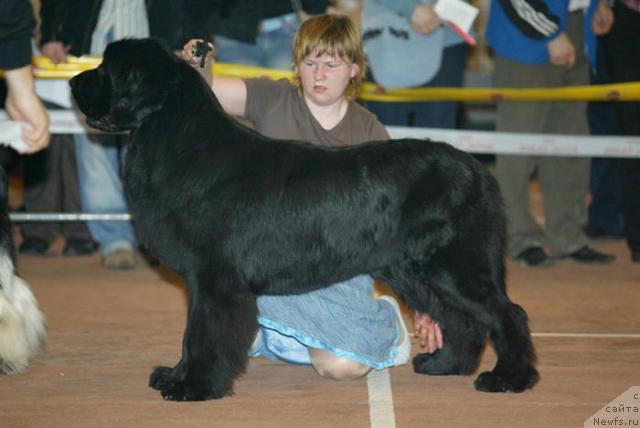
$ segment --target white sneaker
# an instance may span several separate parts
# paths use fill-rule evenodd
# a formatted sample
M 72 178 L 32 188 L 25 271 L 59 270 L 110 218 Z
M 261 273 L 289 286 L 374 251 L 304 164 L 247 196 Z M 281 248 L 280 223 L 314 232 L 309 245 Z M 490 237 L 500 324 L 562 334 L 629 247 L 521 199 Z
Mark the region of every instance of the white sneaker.
M 264 345 L 262 329 L 260 326 L 257 331 L 256 336 L 252 344 L 249 352 L 249 356 L 252 357 L 258 356 Z
M 398 321 L 398 326 L 400 333 L 399 343 L 396 344 L 396 348 L 398 352 L 394 360 L 394 366 L 404 365 L 409 362 L 411 355 L 411 339 L 398 303 L 395 298 L 387 295 L 382 295 L 377 299 L 387 301 L 392 306 L 396 314 Z

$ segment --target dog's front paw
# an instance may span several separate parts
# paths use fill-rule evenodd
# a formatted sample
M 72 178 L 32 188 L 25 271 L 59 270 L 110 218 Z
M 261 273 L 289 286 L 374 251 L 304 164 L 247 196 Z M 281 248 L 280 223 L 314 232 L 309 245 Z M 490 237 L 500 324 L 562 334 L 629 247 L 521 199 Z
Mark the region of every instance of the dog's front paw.
M 212 386 L 204 382 L 174 381 L 162 388 L 161 393 L 162 397 L 166 400 L 179 401 L 200 401 L 223 398 L 225 396 L 232 395 L 232 390 L 222 391 L 217 390 Z
M 511 375 L 506 375 L 490 371 L 481 373 L 475 381 L 475 386 L 476 390 L 486 392 L 513 392 L 518 393 L 533 387 L 539 381 L 539 375 L 535 369 L 529 369 L 525 374 Z
M 187 376 L 178 376 L 175 369 L 167 367 L 156 367 L 150 377 L 149 386 L 160 391 L 162 396 L 165 400 L 180 401 L 200 401 L 220 398 L 233 394 L 231 387 L 225 388 L 216 388 L 210 383 L 202 380 L 204 376 L 195 381 Z

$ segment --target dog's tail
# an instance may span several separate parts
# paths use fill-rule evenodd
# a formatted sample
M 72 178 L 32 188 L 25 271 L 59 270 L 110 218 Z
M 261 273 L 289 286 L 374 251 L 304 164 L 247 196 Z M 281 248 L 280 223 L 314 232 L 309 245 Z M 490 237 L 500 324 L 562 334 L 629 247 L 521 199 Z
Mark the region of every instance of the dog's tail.
M 4 169 L 0 166 L 0 372 L 12 374 L 21 372 L 25 370 L 30 359 L 36 355 L 46 338 L 45 319 L 39 308 L 36 300 L 27 283 L 15 274 L 13 258 L 13 244 L 8 206 L 8 180 Z

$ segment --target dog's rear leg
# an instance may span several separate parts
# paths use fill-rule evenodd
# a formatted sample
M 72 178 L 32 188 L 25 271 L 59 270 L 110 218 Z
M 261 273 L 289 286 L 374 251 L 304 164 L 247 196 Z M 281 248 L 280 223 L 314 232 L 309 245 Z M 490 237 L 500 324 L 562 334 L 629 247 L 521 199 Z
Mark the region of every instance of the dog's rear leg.
M 522 308 L 506 299 L 496 311 L 498 315 L 497 323 L 491 330 L 491 336 L 498 358 L 496 365 L 492 371 L 481 373 L 475 381 L 475 386 L 477 390 L 488 392 L 521 392 L 533 386 L 539 379 L 538 373 L 534 366 L 535 354 L 528 326 L 526 313 Z
M 502 288 L 498 286 L 490 279 L 486 279 L 481 273 L 467 277 L 462 276 L 458 277 L 450 271 L 446 276 L 454 281 L 443 287 L 442 291 L 448 294 L 447 300 L 450 306 L 454 305 L 461 308 L 487 331 L 492 339 L 498 358 L 496 365 L 492 371 L 483 373 L 476 379 L 475 386 L 478 390 L 488 392 L 521 392 L 533 386 L 539 379 L 538 373 L 534 366 L 535 360 L 535 353 L 531 339 L 526 313 L 521 307 L 511 302 Z M 463 287 L 462 284 L 475 284 L 471 287 Z M 447 284 L 446 280 L 440 284 Z
M 479 338 L 488 330 L 499 358 L 493 371 L 482 373 L 477 379 L 475 385 L 478 390 L 489 392 L 520 392 L 532 387 L 540 378 L 534 366 L 535 354 L 528 326 L 526 313 L 521 307 L 511 302 L 504 291 L 502 272 L 492 275 L 480 264 L 468 264 L 464 270 L 450 264 L 456 258 L 446 256 L 432 260 L 428 272 L 425 268 L 425 279 L 422 283 L 429 284 L 445 305 L 442 310 L 453 307 L 465 314 L 461 319 L 456 319 L 458 312 L 452 312 L 447 315 L 442 314 L 445 337 L 454 334 L 460 334 L 459 338 L 448 339 L 454 343 L 451 357 L 447 359 L 447 354 L 420 357 L 413 363 L 418 371 L 432 374 L 460 368 L 452 366 L 445 365 L 462 357 L 455 353 L 468 351 L 460 340 L 467 341 L 472 350 L 471 357 L 466 360 L 470 365 L 479 354 L 473 351 Z M 470 337 L 466 337 L 465 329 L 449 331 L 447 325 L 464 326 L 466 316 L 479 325 Z M 428 359 L 441 359 L 441 365 L 435 362 L 427 363 Z M 454 319 L 447 322 L 448 315 Z M 428 308 L 428 302 L 424 302 L 424 306 Z M 436 315 L 435 320 L 442 319 Z M 482 332 L 481 336 L 475 335 Z
M 443 347 L 433 353 L 421 353 L 415 356 L 413 360 L 414 371 L 417 373 L 433 375 L 467 375 L 473 373 L 477 368 L 484 345 L 487 331 L 485 327 L 480 324 L 474 319 L 463 312 L 441 303 L 437 309 L 437 313 L 431 314 L 438 320 L 443 332 Z
M 188 317 L 184 337 L 182 359 L 174 368 L 156 367 L 150 377 L 150 386 L 161 391 L 163 398 L 178 401 L 192 401 L 219 398 L 233 394 L 233 381 L 245 371 L 250 347 L 257 329 L 257 308 L 255 295 L 238 281 L 222 276 L 217 272 L 201 272 L 187 280 L 189 303 Z

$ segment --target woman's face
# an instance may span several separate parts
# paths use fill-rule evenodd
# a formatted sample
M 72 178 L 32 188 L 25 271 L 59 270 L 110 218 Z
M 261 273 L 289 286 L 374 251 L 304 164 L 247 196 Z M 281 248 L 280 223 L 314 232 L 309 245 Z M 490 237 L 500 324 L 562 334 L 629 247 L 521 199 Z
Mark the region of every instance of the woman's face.
M 308 100 L 319 106 L 327 106 L 344 99 L 346 89 L 350 79 L 359 73 L 359 67 L 341 58 L 325 54 L 318 56 L 317 52 L 313 52 L 302 61 L 298 66 L 304 96 Z

